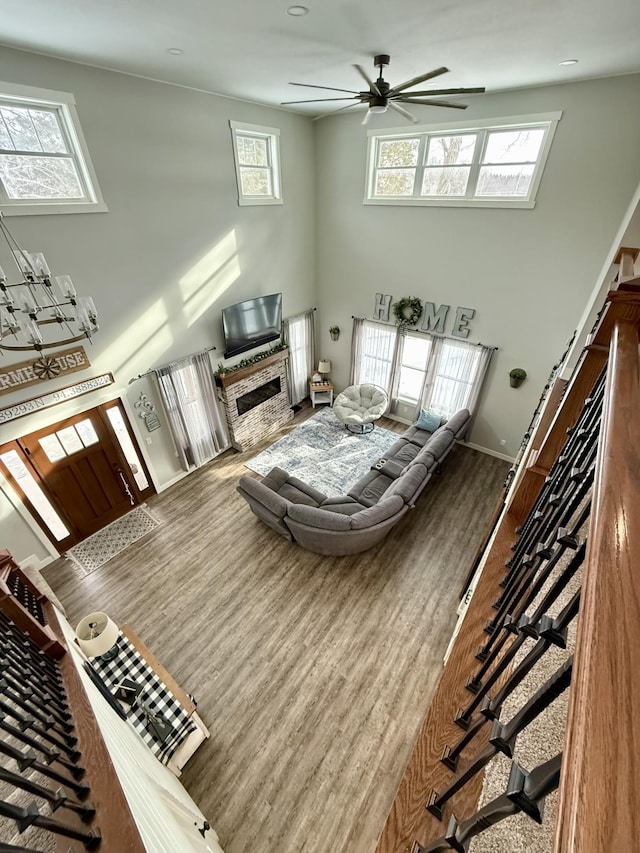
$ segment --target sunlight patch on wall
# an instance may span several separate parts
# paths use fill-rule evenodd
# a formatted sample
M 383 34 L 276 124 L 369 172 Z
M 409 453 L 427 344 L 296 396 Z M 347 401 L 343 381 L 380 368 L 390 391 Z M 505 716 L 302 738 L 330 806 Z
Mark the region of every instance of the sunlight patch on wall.
M 157 363 L 163 353 L 169 349 L 173 342 L 173 335 L 169 327 L 169 318 L 164 299 L 160 298 L 143 313 L 136 318 L 132 318 L 125 332 L 118 337 L 100 356 L 100 361 L 105 370 L 118 371 L 127 369 L 135 372 L 139 368 L 146 370 L 151 365 Z
M 233 229 L 208 252 L 181 278 L 179 283 L 183 298 L 183 311 L 187 326 L 190 326 L 201 316 L 226 292 L 239 277 L 241 270 L 238 256 L 235 229 Z

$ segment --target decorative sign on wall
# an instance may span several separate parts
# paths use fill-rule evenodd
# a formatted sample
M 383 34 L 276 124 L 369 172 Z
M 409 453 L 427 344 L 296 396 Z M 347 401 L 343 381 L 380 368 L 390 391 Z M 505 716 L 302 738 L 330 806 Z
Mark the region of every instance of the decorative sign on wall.
M 387 294 L 376 293 L 375 298 L 375 302 L 373 314 L 373 319 L 388 322 L 392 296 Z
M 83 347 L 77 345 L 51 355 L 42 355 L 36 360 L 31 360 L 6 366 L 0 366 L 0 395 L 22 389 L 34 384 L 88 368 L 90 366 L 90 362 Z
M 5 423 L 91 392 L 114 383 L 114 379 L 112 373 L 107 373 L 38 397 L 32 398 L 21 403 L 0 410 L 0 424 Z
M 144 421 L 148 431 L 153 431 L 161 427 L 159 418 L 155 411 L 155 406 L 150 400 L 147 394 L 141 393 L 138 400 L 134 405 L 137 408 L 141 410 L 139 413 L 140 418 Z
M 435 303 L 425 301 L 421 327 L 421 331 L 445 334 L 445 325 L 450 306 L 443 304 L 436 309 Z M 475 308 L 457 307 L 455 318 L 450 332 L 452 336 L 466 339 L 470 334 L 469 322 L 475 315 Z M 389 322 L 389 311 L 392 299 L 390 295 L 376 293 L 373 314 L 373 319 L 385 322 Z

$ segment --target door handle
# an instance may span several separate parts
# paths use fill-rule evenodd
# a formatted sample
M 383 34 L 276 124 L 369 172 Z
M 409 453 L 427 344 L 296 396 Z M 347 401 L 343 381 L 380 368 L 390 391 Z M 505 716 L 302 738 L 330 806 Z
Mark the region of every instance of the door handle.
M 135 506 L 135 500 L 128 482 L 122 469 L 118 468 L 117 472 L 122 482 L 125 493 L 129 500 L 131 506 Z

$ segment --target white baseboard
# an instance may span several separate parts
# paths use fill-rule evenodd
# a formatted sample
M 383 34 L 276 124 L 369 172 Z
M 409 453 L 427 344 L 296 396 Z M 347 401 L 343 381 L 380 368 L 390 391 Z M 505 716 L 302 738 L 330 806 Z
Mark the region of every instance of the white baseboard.
M 49 556 L 41 560 L 34 555 L 30 555 L 30 556 L 18 562 L 21 568 L 30 567 L 40 571 L 48 565 L 53 562 L 56 558 Z
M 473 443 L 458 441 L 465 446 L 491 456 L 498 458 L 507 462 L 512 463 L 515 461 L 513 457 L 507 455 Z
M 157 487 L 157 493 L 163 492 L 179 482 L 193 472 L 189 471 L 189 472 L 184 471 L 179 474 L 168 481 Z

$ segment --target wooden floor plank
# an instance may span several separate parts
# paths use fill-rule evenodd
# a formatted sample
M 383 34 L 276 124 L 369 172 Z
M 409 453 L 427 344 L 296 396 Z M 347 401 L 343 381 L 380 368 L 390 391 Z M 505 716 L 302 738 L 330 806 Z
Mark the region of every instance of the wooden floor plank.
M 313 413 L 306 406 L 293 422 L 246 455 L 229 452 L 148 502 L 161 527 L 85 578 L 67 560 L 56 561 L 45 574 L 67 608 L 72 625 L 92 609 L 105 609 L 119 625 L 127 621 L 186 690 L 198 697 L 198 711 L 212 735 L 186 766 L 182 782 L 216 829 L 226 853 L 300 853 L 373 853 L 442 670 L 442 657 L 455 623 L 456 597 L 508 469 L 506 462 L 457 445 L 418 502 L 377 549 L 358 555 L 334 558 L 311 554 L 277 536 L 256 519 L 234 489 L 240 475 L 247 471 L 242 462 Z M 405 427 L 386 419 L 381 425 L 400 433 Z

